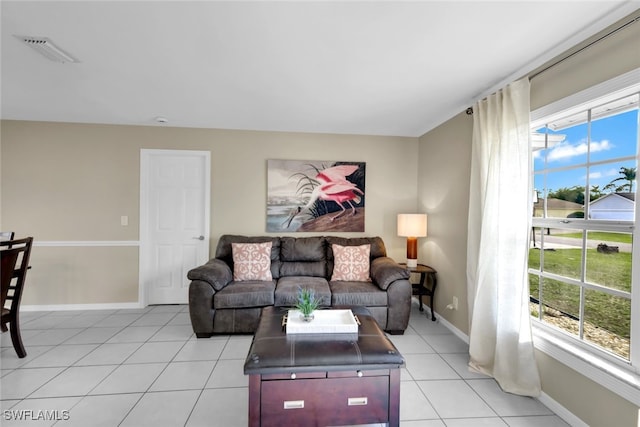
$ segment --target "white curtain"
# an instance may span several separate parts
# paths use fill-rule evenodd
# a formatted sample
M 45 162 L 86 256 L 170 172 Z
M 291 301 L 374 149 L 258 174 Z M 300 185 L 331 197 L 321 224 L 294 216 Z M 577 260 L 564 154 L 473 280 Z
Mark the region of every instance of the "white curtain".
M 540 392 L 540 378 L 535 360 L 528 303 L 527 266 L 532 209 L 530 178 L 531 165 L 529 117 L 530 109 L 529 96 L 530 86 L 526 78 L 515 82 L 498 92 L 475 104 L 473 110 L 473 138 L 468 228 L 467 275 L 470 328 L 470 367 L 474 370 L 494 377 L 504 391 L 527 396 L 537 396 Z

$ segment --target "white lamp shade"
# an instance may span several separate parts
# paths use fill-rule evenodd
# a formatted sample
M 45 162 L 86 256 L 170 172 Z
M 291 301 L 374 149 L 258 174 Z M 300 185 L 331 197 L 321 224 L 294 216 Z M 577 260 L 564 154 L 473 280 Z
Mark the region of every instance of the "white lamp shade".
M 397 232 L 398 236 L 409 237 L 427 237 L 427 214 L 398 214 L 397 219 Z

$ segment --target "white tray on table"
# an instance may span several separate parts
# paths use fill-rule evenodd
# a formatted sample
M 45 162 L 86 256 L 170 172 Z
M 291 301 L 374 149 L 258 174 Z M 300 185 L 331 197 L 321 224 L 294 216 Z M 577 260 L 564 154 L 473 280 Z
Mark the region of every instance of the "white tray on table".
M 333 333 L 344 333 L 357 334 L 359 323 L 351 310 L 336 309 L 314 310 L 314 319 L 309 322 L 303 320 L 300 311 L 296 309 L 289 309 L 286 319 L 286 334 L 293 334 Z

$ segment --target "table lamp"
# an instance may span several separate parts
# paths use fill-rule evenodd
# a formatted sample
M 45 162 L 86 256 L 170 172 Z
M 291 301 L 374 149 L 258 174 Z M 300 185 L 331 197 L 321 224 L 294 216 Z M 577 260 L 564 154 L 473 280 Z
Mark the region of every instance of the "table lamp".
M 407 237 L 407 267 L 417 267 L 417 237 L 427 237 L 427 214 L 398 214 L 397 219 L 397 232 L 398 236 Z

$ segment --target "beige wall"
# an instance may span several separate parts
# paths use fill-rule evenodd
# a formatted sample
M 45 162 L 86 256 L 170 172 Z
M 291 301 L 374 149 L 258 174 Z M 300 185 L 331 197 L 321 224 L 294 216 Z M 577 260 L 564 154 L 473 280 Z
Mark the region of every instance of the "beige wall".
M 424 260 L 438 269 L 440 281 L 437 302 L 439 312 L 445 319 L 464 332 L 468 334 L 468 318 L 466 304 L 466 222 L 468 207 L 464 200 L 469 191 L 469 172 L 472 130 L 472 118 L 462 113 L 420 138 L 419 203 L 429 215 L 429 236 L 420 253 Z M 640 24 L 635 24 L 540 75 L 532 80 L 531 91 L 532 110 L 629 71 L 640 67 Z M 543 353 L 537 351 L 537 359 L 541 374 L 544 392 L 591 426 L 638 426 L 638 410 L 636 406 Z M 459 311 L 450 311 L 443 309 L 454 294 L 460 298 Z
M 420 138 L 418 190 L 420 211 L 428 213 L 428 237 L 422 240 L 419 252 L 420 261 L 434 267 L 438 272 L 438 285 L 435 304 L 436 310 L 457 328 L 468 334 L 468 321 L 466 281 L 466 249 L 471 151 L 472 116 L 462 113 Z M 446 306 L 451 303 L 454 296 L 458 298 L 459 309 L 455 311 L 445 310 Z
M 531 106 L 533 110 L 620 75 L 640 67 L 640 24 L 636 22 L 613 35 L 540 74 L 531 80 Z M 625 19 L 611 28 L 629 20 Z
M 418 138 L 313 134 L 74 124 L 15 121 L 4 121 L 1 128 L 2 148 L 1 187 L 2 193 L 1 229 L 15 230 L 18 236 L 33 235 L 37 242 L 102 241 L 137 241 L 139 237 L 139 210 L 140 152 L 141 148 L 160 149 L 210 150 L 211 154 L 211 250 L 213 254 L 219 236 L 226 233 L 265 234 L 266 220 L 266 160 L 272 158 L 363 161 L 367 163 L 365 233 L 352 233 L 344 235 L 381 235 L 386 243 L 389 255 L 399 260 L 404 259 L 404 241 L 396 236 L 396 213 L 415 211 L 417 198 Z M 138 302 L 138 247 L 59 247 L 39 246 L 34 250 L 29 285 L 25 291 L 23 304 L 32 305 Z M 129 216 L 129 226 L 121 227 L 119 218 L 124 215 Z
M 541 351 L 536 351 L 536 359 L 541 372 L 541 379 L 543 391 L 590 426 L 595 427 L 638 427 L 638 407 L 614 393 L 582 375 L 571 367 L 557 361 Z

